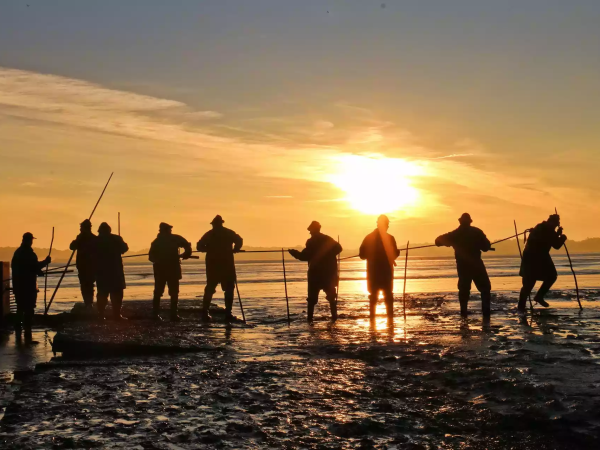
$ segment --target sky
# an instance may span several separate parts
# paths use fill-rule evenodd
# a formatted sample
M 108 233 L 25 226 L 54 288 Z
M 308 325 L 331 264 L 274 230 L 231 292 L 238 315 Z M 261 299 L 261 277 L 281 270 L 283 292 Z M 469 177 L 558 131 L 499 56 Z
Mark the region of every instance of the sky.
M 49 246 L 52 227 L 56 229 L 55 247 L 65 249 L 91 211 L 110 173 L 115 174 L 93 219 L 94 229 L 104 220 L 117 230 L 117 214 L 121 212 L 121 233 L 132 249 L 148 248 L 163 220 L 194 244 L 209 229 L 213 215 L 222 214 L 228 226 L 243 236 L 247 246 L 295 246 L 308 239 L 307 225 L 315 219 L 346 248 L 357 248 L 381 212 L 388 214 L 397 242 L 429 242 L 458 225 L 457 218 L 466 211 L 492 240 L 510 235 L 515 219 L 520 228 L 532 227 L 558 208 L 569 240 L 600 236 L 598 199 L 600 158 L 597 118 L 600 107 L 600 2 L 541 0 L 490 2 L 478 1 L 265 0 L 145 1 L 9 0 L 0 4 L 0 246 L 17 246 L 24 231 L 34 232 L 40 247 Z

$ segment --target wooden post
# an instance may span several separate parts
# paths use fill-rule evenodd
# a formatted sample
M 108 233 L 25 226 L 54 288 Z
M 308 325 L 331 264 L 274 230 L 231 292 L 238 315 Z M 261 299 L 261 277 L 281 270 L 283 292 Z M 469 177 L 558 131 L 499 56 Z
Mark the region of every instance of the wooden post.
M 118 212 L 118 233 L 119 237 L 121 235 L 120 228 L 120 212 Z
M 570 266 L 574 279 L 576 290 L 576 295 L 580 311 L 583 309 L 580 301 L 580 297 L 577 278 L 576 279 L 576 274 L 574 270 L 571 258 L 567 247 L 566 242 L 563 245 L 565 249 L 565 251 L 567 255 Z M 558 213 L 556 207 L 555 208 L 555 212 L 558 216 Z
M 406 288 L 407 268 L 408 259 L 409 247 L 409 241 L 407 241 L 406 249 L 405 262 L 404 278 L 403 295 L 403 301 L 404 319 L 406 322 Z
M 287 281 L 285 263 L 285 255 L 283 247 L 281 250 L 282 258 L 282 262 L 284 281 L 285 291 L 286 301 L 287 313 L 288 327 L 291 323 L 288 293 L 287 285 Z
M 514 220 L 515 236 L 516 238 L 520 256 L 521 261 L 523 258 L 523 257 L 520 244 L 518 231 L 517 229 L 516 220 Z M 529 302 L 532 313 L 533 313 L 533 305 L 531 300 L 531 296 L 529 293 L 528 299 L 529 297 Z
M 341 263 L 340 254 L 338 254 L 337 257 L 337 276 L 336 295 L 336 305 L 337 305 L 339 298 L 339 288 L 341 272 Z M 338 244 L 340 243 L 339 234 L 337 240 Z
M 48 264 L 45 269 L 44 290 L 44 311 L 45 311 L 44 315 L 47 315 L 47 286 L 48 268 Z M 48 255 L 50 258 L 51 254 L 53 245 L 54 237 L 54 226 L 52 229 L 51 245 L 50 243 L 49 253 Z

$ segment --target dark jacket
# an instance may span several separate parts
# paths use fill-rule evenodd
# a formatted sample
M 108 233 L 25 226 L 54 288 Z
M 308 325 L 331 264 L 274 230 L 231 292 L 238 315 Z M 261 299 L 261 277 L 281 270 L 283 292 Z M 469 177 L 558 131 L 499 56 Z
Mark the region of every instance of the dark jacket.
M 523 254 L 520 272 L 520 276 L 527 278 L 532 278 L 541 281 L 553 278 L 557 276 L 556 268 L 550 255 L 551 248 L 560 249 L 566 241 L 566 236 L 561 234 L 550 224 L 546 220 L 534 227 L 527 241 Z
M 34 295 L 38 292 L 37 285 L 37 276 L 43 276 L 42 269 L 49 264 L 48 257 L 40 263 L 36 254 L 30 246 L 26 245 L 21 245 L 14 253 L 11 264 L 13 291 L 16 297 L 30 295 Z
M 98 290 L 101 291 L 111 292 L 115 290 L 125 289 L 126 285 L 125 280 L 123 264 L 121 255 L 125 253 L 129 250 L 128 246 L 119 235 L 108 233 L 100 233 L 97 238 L 97 262 L 96 279 Z
M 180 257 L 189 257 L 192 251 L 191 244 L 180 235 L 163 233 L 159 233 L 156 239 L 152 242 L 149 254 L 149 260 L 153 263 L 155 273 L 159 272 L 166 277 L 172 277 L 178 279 L 182 278 L 181 272 Z M 184 249 L 184 253 L 180 256 L 179 252 L 180 247 Z
M 438 246 L 453 247 L 455 254 L 455 258 L 458 264 L 467 265 L 479 265 L 481 258 L 481 252 L 488 252 L 491 248 L 491 243 L 481 229 L 468 225 L 460 225 L 457 229 L 436 238 L 435 243 Z
M 360 258 L 367 261 L 367 281 L 369 292 L 376 289 L 390 289 L 393 287 L 394 265 L 395 259 L 399 256 L 400 252 L 397 247 L 396 241 L 394 237 L 386 232 L 381 232 L 376 229 L 365 237 L 360 247 L 359 254 Z
M 239 251 L 243 244 L 243 239 L 232 230 L 224 227 L 218 227 L 206 232 L 198 242 L 196 247 L 198 251 L 207 253 L 205 257 L 207 278 L 222 281 L 231 281 L 235 280 L 235 274 L 234 251 Z
M 308 280 L 321 281 L 325 283 L 337 282 L 338 273 L 337 264 L 337 255 L 341 253 L 342 249 L 341 245 L 328 235 L 318 233 L 307 240 L 305 248 L 301 251 L 295 250 L 290 251 L 290 254 L 299 260 L 308 262 Z
M 70 250 L 77 251 L 76 260 L 76 266 L 79 273 L 94 274 L 96 270 L 96 261 L 97 259 L 96 254 L 97 236 L 90 232 L 80 233 L 75 240 L 70 243 Z

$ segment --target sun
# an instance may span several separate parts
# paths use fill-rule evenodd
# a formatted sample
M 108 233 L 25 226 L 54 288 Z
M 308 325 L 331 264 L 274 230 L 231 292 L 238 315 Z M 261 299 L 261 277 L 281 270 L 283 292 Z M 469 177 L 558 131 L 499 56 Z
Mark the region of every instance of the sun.
M 411 184 L 411 179 L 423 174 L 423 167 L 413 162 L 397 158 L 389 158 L 378 155 L 367 156 L 357 155 L 346 155 L 336 158 L 338 171 L 330 176 L 328 181 L 346 193 L 345 199 L 353 209 L 366 214 L 376 214 L 389 213 L 414 206 L 418 203 L 420 196 L 419 190 Z

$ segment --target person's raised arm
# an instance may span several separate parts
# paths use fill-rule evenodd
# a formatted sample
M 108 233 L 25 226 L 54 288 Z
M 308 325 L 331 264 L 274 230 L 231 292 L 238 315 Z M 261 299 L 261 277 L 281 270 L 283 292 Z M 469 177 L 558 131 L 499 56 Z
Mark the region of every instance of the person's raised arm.
M 488 252 L 492 248 L 492 244 L 491 243 L 483 231 L 481 231 L 480 242 L 480 250 L 484 252 Z
M 70 247 L 69 245 L 70 250 L 74 251 L 78 249 L 79 237 L 79 235 L 76 239 L 71 242 Z
M 185 259 L 189 259 L 189 258 L 192 254 L 192 246 L 190 242 L 189 242 L 184 238 L 180 236 L 179 248 L 183 248 L 185 251 L 181 254 L 181 258 L 185 260 Z
M 563 246 L 567 239 L 567 236 L 562 233 L 564 228 L 560 227 L 559 227 L 557 231 L 553 233 L 552 243 L 551 244 L 553 248 L 558 250 L 559 249 Z
M 453 242 L 453 232 L 449 232 L 449 233 L 444 234 L 437 237 L 435 241 L 435 245 L 439 247 L 441 246 L 450 247 L 452 246 Z
M 122 237 L 119 237 L 120 241 L 119 243 L 120 247 L 120 251 L 122 255 L 123 254 L 126 253 L 129 249 L 128 245 L 125 242 Z
M 202 252 L 207 252 L 208 246 L 208 233 L 207 233 L 202 236 L 202 237 L 197 243 L 196 247 L 197 251 Z
M 236 253 L 240 251 L 243 245 L 243 240 L 241 236 L 234 232 L 233 233 L 233 241 L 234 245 L 233 252 Z

